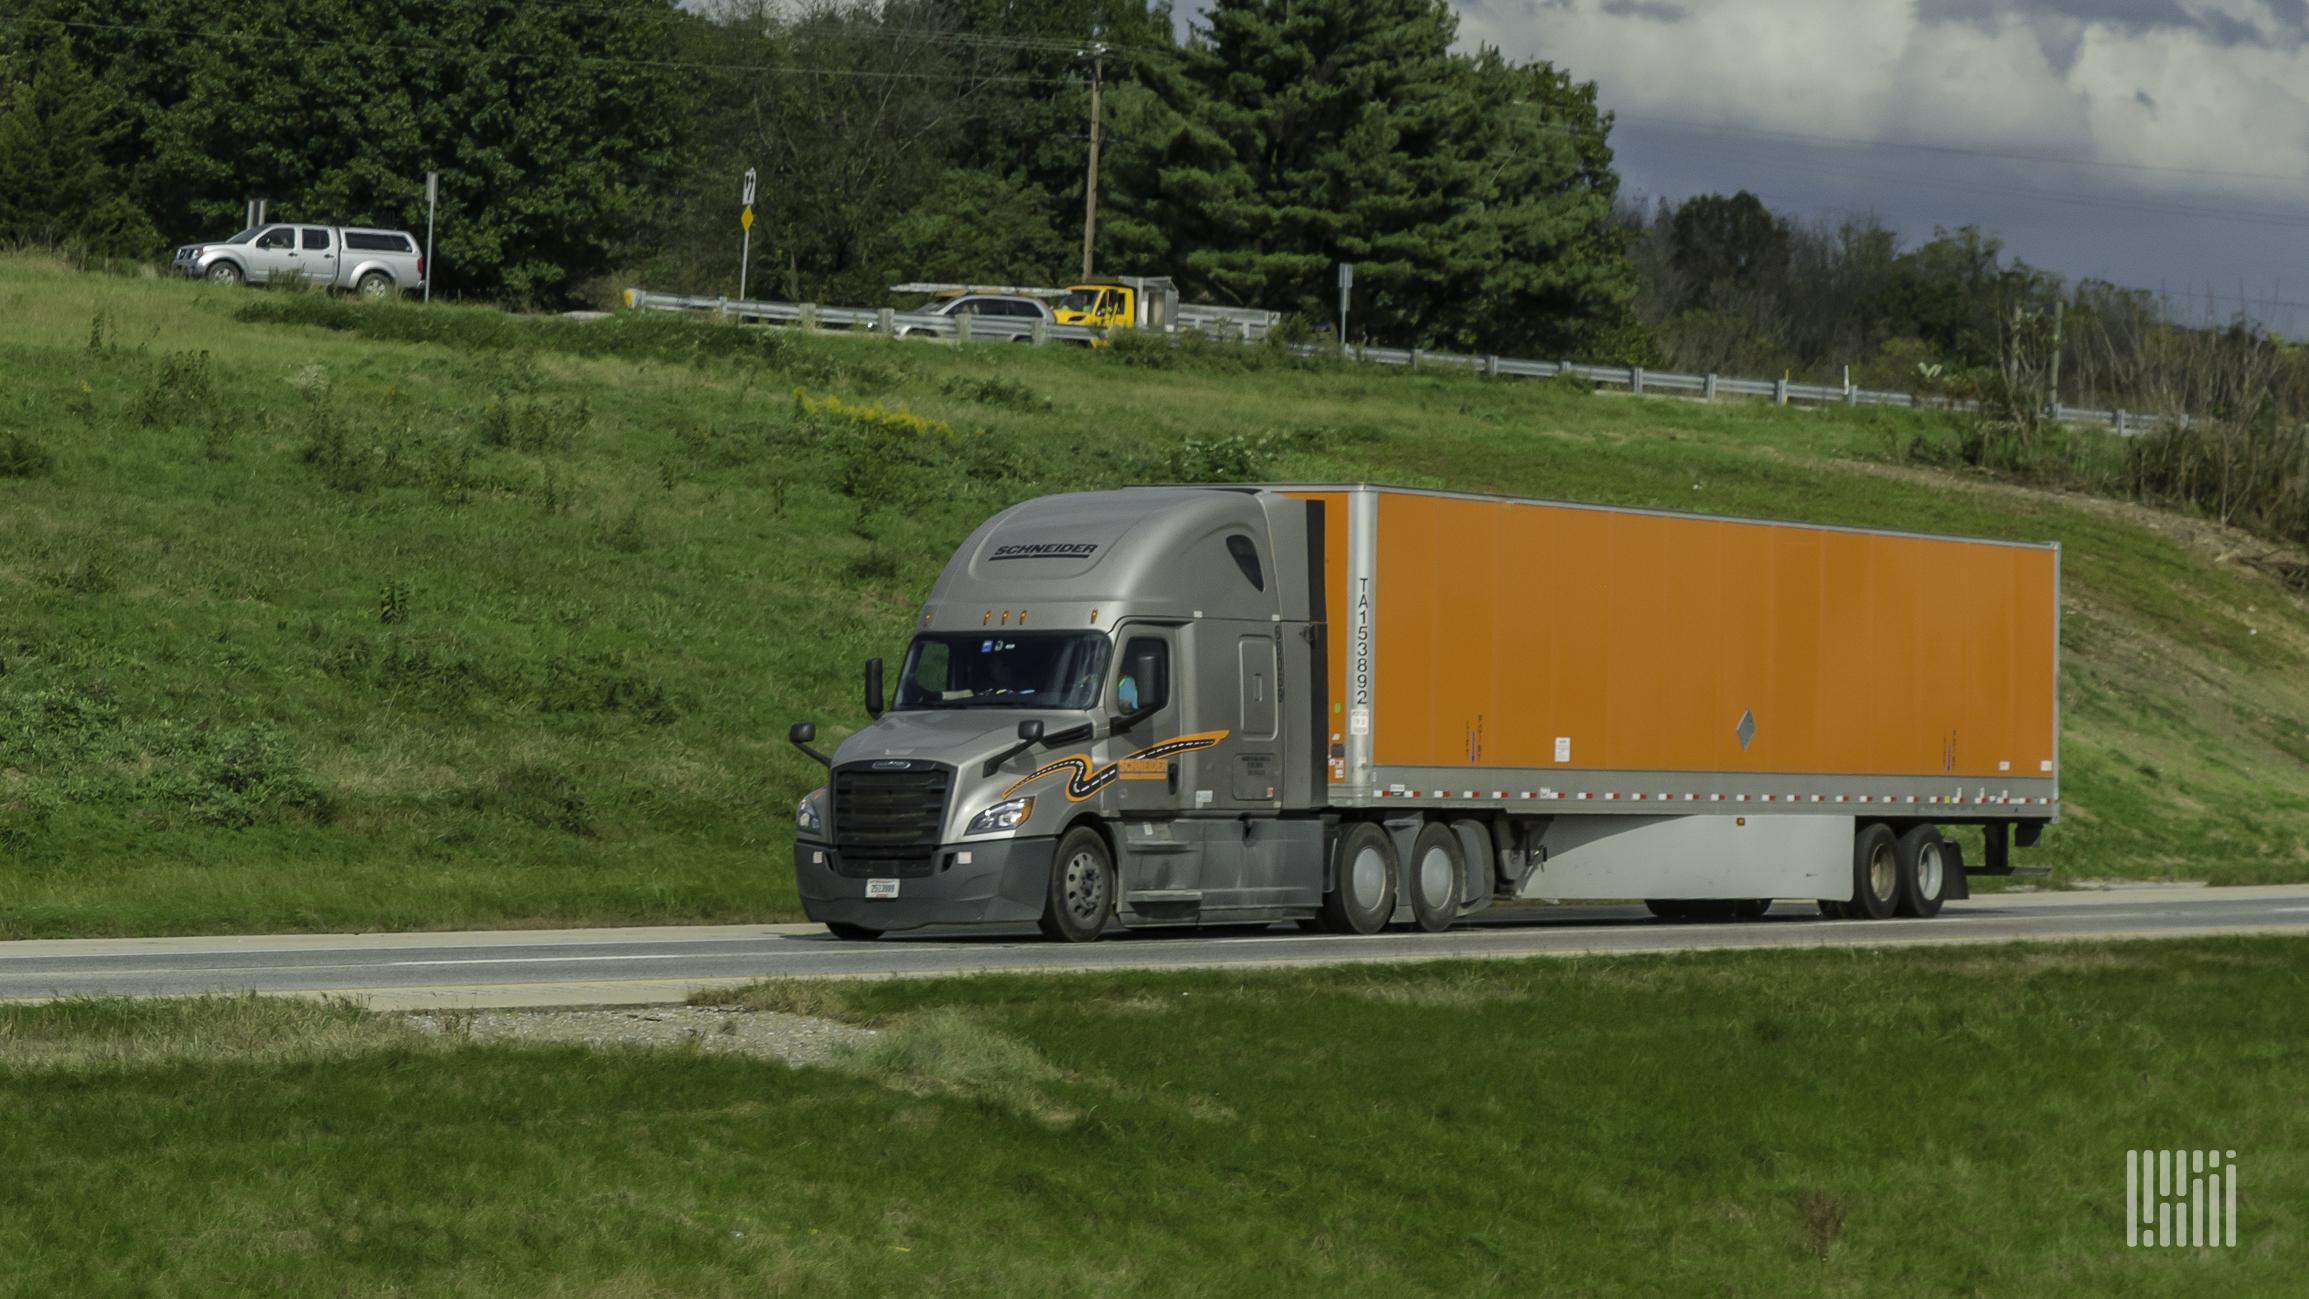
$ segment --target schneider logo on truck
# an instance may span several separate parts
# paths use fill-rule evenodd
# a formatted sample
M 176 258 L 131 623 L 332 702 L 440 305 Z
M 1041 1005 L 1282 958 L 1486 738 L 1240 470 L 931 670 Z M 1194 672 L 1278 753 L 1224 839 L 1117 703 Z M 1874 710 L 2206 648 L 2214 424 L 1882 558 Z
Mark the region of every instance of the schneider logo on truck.
M 1097 543 L 1084 542 L 1013 543 L 997 547 L 990 558 L 996 560 L 1039 558 L 1088 558 L 1098 549 Z
M 1760 915 L 1773 899 L 1814 899 L 1829 918 L 1931 917 L 1977 873 L 2011 874 L 2010 854 L 2057 817 L 2058 547 L 1350 485 L 1258 488 L 1146 488 L 1035 499 L 988 519 L 949 562 L 921 611 L 886 707 L 882 660 L 866 663 L 867 725 L 824 756 L 807 722 L 791 738 L 830 772 L 798 809 L 794 864 L 805 911 L 846 938 L 935 924 L 1038 924 L 1056 939 L 1089 940 L 1116 921 L 1131 928 L 1307 919 L 1354 934 L 1401 922 L 1436 932 L 1499 898 L 1644 898 L 1663 917 Z M 1982 826 L 1986 860 L 1966 864 L 1943 827 Z

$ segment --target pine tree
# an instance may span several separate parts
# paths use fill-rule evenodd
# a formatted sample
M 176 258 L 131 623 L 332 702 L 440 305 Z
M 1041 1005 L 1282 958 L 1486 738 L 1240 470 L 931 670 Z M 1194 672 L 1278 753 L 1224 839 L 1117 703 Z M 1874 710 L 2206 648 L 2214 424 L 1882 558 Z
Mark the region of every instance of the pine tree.
M 38 59 L 30 81 L 13 87 L 7 112 L 0 114 L 0 243 L 72 247 L 99 256 L 137 256 L 151 253 L 161 241 L 148 218 L 121 193 L 101 153 L 122 128 L 105 124 L 104 98 L 92 78 L 73 59 L 68 41 L 59 36 Z
M 1613 180 L 1592 93 L 1543 64 L 1519 68 L 1487 48 L 1471 56 L 1451 53 L 1457 23 L 1444 0 L 1218 0 L 1191 72 L 1204 95 L 1171 145 L 1161 177 L 1166 226 L 1188 288 L 1221 301 L 1299 311 L 1320 322 L 1334 313 L 1336 262 L 1356 264 L 1352 334 L 1399 345 L 1594 351 L 1594 341 L 1625 316 L 1635 277 L 1608 222 Z

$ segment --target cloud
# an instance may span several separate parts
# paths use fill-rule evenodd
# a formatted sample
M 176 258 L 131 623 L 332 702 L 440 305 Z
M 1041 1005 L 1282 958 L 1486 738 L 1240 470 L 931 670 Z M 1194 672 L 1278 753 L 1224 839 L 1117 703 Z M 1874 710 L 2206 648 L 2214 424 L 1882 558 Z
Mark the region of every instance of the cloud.
M 1603 103 L 1633 121 L 1646 119 L 2045 156 L 2150 169 L 2132 173 L 2131 184 L 2150 191 L 2222 194 L 2297 207 L 2305 196 L 2301 182 L 2180 174 L 2185 169 L 2309 177 L 2309 6 L 2301 0 L 1847 0 L 1824 6 L 1777 0 L 1719 0 L 1679 5 L 1653 0 L 1459 0 L 1462 40 L 1496 45 L 1513 58 L 1546 58 L 1583 80 L 1598 80 Z

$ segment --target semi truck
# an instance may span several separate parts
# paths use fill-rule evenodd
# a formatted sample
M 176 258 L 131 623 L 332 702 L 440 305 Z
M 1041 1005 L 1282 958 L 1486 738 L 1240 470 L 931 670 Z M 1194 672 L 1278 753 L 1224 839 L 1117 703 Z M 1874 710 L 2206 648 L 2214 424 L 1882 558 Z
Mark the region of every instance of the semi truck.
M 1351 484 L 1140 488 L 1041 497 L 998 512 L 962 543 L 921 605 L 888 701 L 881 658 L 864 663 L 866 725 L 821 754 L 814 722 L 796 722 L 788 738 L 829 774 L 798 806 L 793 864 L 804 912 L 850 940 L 932 925 L 1033 925 L 1066 942 L 1127 928 L 1296 922 L 1361 935 L 1395 924 L 1438 932 L 1500 900 L 1641 899 L 1664 918 L 1757 916 L 1776 899 L 1812 899 L 1829 918 L 1931 917 L 1976 874 L 2003 874 L 2058 816 L 2058 546 Z M 1945 830 L 1980 826 L 1984 860 L 1968 864 Z

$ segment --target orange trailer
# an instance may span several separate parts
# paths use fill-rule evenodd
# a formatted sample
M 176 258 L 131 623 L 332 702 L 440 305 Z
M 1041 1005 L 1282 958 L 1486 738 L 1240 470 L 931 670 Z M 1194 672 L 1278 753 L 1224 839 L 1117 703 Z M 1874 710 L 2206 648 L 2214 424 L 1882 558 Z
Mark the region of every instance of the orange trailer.
M 1779 896 L 1832 896 L 1837 868 L 1806 839 L 1850 839 L 1849 827 L 1796 825 L 1795 820 L 1889 821 L 1895 842 L 1920 826 L 1978 823 L 1990 828 L 1986 871 L 2007 872 L 2006 826 L 2027 846 L 2058 812 L 2058 546 L 1381 487 L 1284 486 L 1271 489 L 1323 505 L 1329 637 L 1329 778 L 1334 806 L 1426 809 L 1471 817 L 1546 815 L 1557 821 L 1533 843 L 1529 890 L 1551 896 L 1722 896 L 1750 878 Z M 1937 844 L 1953 896 L 1963 896 L 1963 870 L 1945 841 Z M 1779 861 L 1760 876 L 1728 860 Z

